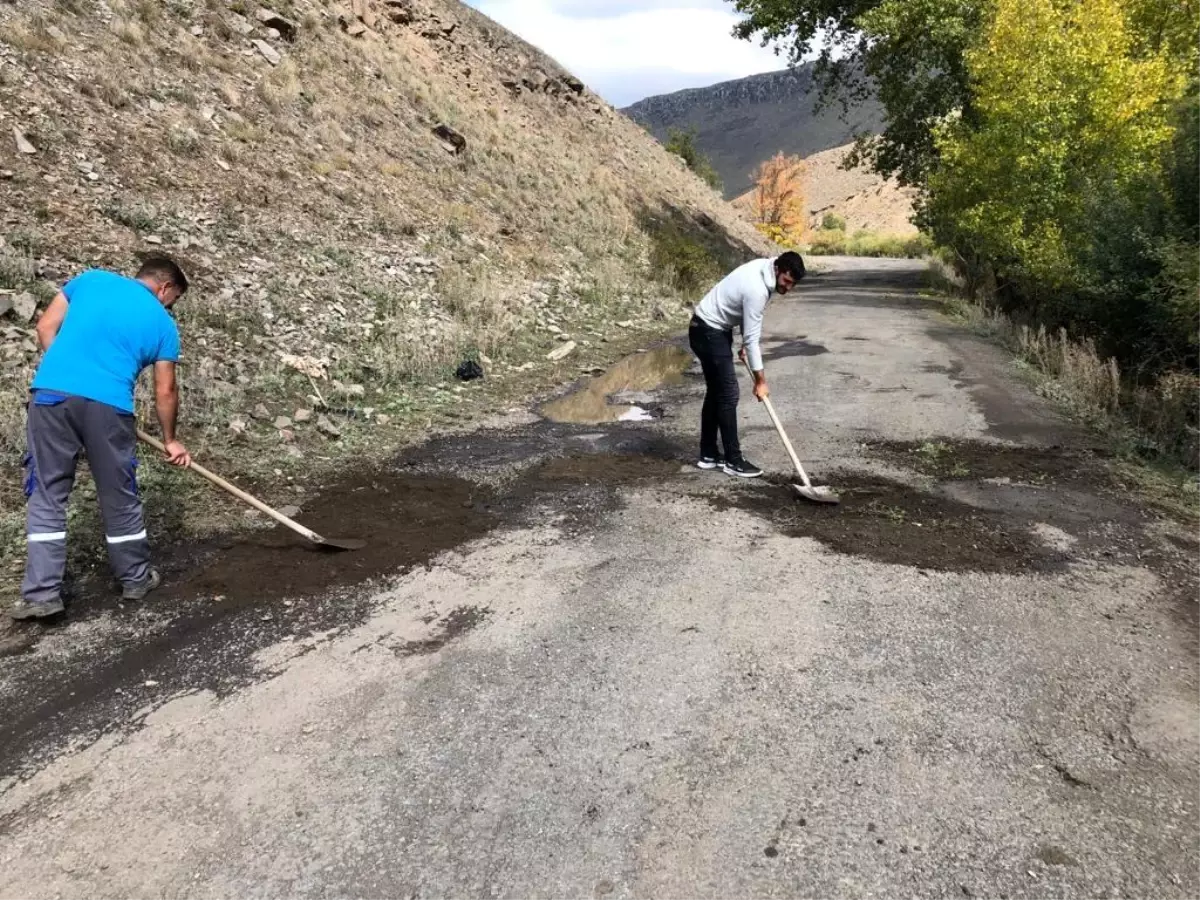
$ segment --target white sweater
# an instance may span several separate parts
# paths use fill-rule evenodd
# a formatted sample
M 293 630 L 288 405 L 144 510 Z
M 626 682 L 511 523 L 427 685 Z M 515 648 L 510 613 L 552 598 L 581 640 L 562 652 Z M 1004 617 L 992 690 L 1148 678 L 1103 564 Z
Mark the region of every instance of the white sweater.
M 763 370 L 763 364 L 760 343 L 765 308 L 776 288 L 775 258 L 753 260 L 737 268 L 716 285 L 703 299 L 695 309 L 696 315 L 712 328 L 730 332 L 737 326 L 741 327 L 743 345 L 747 352 L 750 367 L 757 372 Z

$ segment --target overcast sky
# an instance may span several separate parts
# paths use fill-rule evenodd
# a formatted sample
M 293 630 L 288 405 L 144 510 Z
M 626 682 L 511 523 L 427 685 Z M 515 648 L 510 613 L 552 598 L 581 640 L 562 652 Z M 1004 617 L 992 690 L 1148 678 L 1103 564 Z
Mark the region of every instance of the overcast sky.
M 555 58 L 615 106 L 622 107 L 648 96 L 785 68 L 785 60 L 751 42 L 736 40 L 730 33 L 738 18 L 730 3 L 720 0 L 466 0 L 471 5 Z

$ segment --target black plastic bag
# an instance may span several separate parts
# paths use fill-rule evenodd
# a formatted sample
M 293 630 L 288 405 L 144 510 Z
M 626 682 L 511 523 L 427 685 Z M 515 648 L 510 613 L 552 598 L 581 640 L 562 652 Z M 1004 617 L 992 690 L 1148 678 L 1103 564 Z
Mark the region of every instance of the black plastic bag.
M 470 381 L 484 377 L 484 372 L 479 363 L 473 360 L 466 360 L 459 365 L 455 374 L 458 379 L 462 381 Z

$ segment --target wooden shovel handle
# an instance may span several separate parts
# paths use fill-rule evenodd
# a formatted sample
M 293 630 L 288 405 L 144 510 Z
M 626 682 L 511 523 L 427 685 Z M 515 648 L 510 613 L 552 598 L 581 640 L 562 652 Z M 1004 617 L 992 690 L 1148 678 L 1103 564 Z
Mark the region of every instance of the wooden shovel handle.
M 316 543 L 324 543 L 323 539 L 316 533 L 291 519 L 197 463 L 193 461 L 188 468 L 218 487 L 240 500 L 263 513 L 309 540 Z M 161 442 L 139 428 L 137 432 L 138 438 L 151 447 L 165 454 L 167 449 Z
M 805 487 L 811 489 L 812 485 L 785 431 L 783 426 L 774 409 L 769 397 L 762 401 L 788 453 L 795 468 Z M 753 372 L 747 360 L 743 360 L 746 369 L 753 380 Z

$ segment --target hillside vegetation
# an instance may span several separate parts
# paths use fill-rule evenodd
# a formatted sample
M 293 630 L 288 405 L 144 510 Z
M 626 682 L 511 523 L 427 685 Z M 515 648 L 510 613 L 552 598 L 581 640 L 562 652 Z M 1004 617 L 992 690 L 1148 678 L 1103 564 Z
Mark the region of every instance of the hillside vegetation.
M 184 346 L 181 437 L 196 449 L 269 477 L 292 463 L 384 449 L 499 398 L 554 387 L 602 359 L 606 340 L 683 325 L 684 305 L 722 268 L 764 248 L 758 235 L 677 159 L 548 58 L 455 0 L 280 0 L 265 7 L 245 0 L 24 0 L 0 5 L 0 436 L 5 510 L 17 510 L 24 396 L 37 358 L 31 328 L 37 310 L 70 275 L 96 264 L 128 271 L 142 254 L 165 251 L 182 261 L 195 286 L 178 308 Z M 455 384 L 454 367 L 465 359 L 483 360 L 484 383 Z

